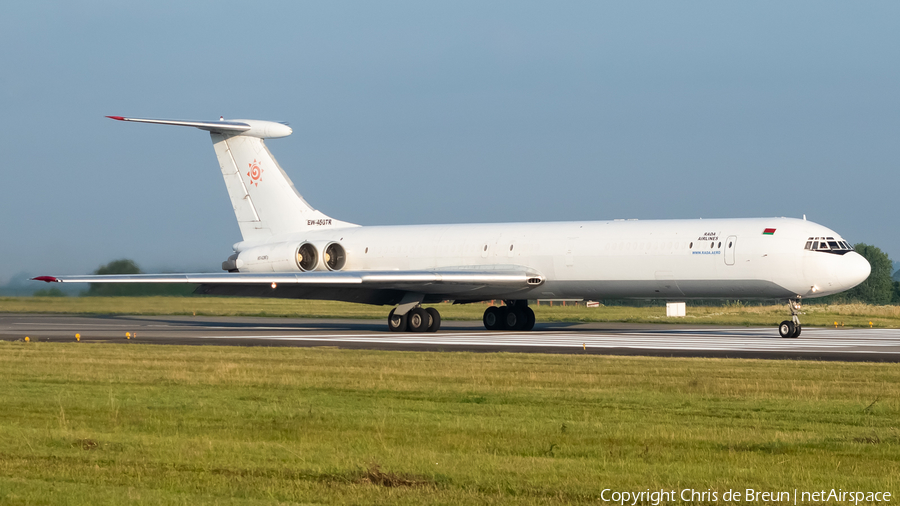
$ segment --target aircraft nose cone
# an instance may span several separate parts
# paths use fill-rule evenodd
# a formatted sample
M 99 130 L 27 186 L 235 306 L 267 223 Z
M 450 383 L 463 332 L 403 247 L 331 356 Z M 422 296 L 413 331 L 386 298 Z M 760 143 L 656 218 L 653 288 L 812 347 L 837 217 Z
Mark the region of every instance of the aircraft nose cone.
M 862 256 L 855 252 L 849 252 L 843 256 L 838 275 L 839 281 L 844 289 L 849 289 L 858 285 L 867 279 L 871 271 L 871 267 L 868 261 Z

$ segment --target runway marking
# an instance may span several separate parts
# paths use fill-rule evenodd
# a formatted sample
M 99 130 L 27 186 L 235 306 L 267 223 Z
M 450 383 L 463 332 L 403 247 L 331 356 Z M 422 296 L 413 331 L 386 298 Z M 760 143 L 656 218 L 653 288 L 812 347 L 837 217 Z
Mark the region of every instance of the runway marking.
M 229 319 L 143 316 L 73 319 L 66 322 L 49 315 L 45 318 L 8 316 L 0 318 L 0 331 L 5 339 L 21 339 L 26 328 L 32 337 L 42 334 L 44 339 L 68 340 L 75 331 L 82 333 L 82 341 L 105 342 L 124 342 L 124 331 L 134 332 L 145 343 L 198 344 L 274 345 L 278 343 L 319 346 L 357 345 L 362 347 L 397 346 L 450 350 L 461 347 L 468 349 L 506 349 L 513 351 L 548 349 L 574 353 L 610 350 L 631 350 L 639 354 L 645 351 L 715 353 L 796 354 L 841 355 L 846 357 L 879 356 L 900 356 L 900 329 L 806 327 L 799 339 L 782 339 L 773 327 L 730 327 L 655 325 L 560 323 L 542 323 L 532 332 L 487 331 L 476 322 L 447 321 L 443 331 L 436 333 L 391 333 L 377 320 L 331 320 Z
M 577 332 L 530 332 L 526 334 L 515 333 L 480 332 L 424 334 L 399 334 L 387 336 L 355 333 L 346 334 L 258 335 L 231 334 L 210 336 L 195 336 L 201 339 L 292 341 L 307 342 L 379 344 L 457 346 L 499 346 L 619 348 L 675 350 L 739 351 L 814 351 L 822 348 L 849 353 L 885 353 L 879 348 L 897 348 L 900 344 L 900 336 L 895 332 L 892 337 L 870 336 L 848 339 L 846 335 L 836 340 L 827 336 L 809 336 L 805 339 L 785 339 L 763 335 L 761 331 L 744 331 L 742 336 L 703 335 L 686 330 L 652 336 L 635 332 L 609 334 Z M 823 332 L 809 332 L 814 335 Z

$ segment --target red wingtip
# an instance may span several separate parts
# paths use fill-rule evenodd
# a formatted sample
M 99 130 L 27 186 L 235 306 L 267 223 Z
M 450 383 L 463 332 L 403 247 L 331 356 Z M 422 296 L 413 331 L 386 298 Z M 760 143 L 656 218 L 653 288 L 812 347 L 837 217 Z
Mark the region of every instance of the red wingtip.
M 39 277 L 32 278 L 32 280 L 48 282 L 58 282 L 60 281 L 56 278 L 52 276 L 37 276 Z
M 108 118 L 116 120 L 123 121 L 125 120 L 125 118 L 121 116 L 105 116 Z

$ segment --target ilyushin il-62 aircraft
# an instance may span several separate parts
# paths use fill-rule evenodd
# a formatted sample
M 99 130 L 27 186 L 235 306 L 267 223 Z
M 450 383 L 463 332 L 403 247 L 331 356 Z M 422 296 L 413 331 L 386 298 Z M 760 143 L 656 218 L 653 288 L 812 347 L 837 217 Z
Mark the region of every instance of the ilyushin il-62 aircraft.
M 536 320 L 528 299 L 588 299 L 621 298 L 681 300 L 690 299 L 785 299 L 792 316 L 778 327 L 782 337 L 797 337 L 802 329 L 798 318 L 801 298 L 820 297 L 850 289 L 867 279 L 871 265 L 834 231 L 805 219 L 777 218 L 677 220 L 631 220 L 525 223 L 385 226 L 361 226 L 331 218 L 309 205 L 270 152 L 262 139 L 286 137 L 293 132 L 286 124 L 255 120 L 183 121 L 108 116 L 119 121 L 194 127 L 209 132 L 243 240 L 233 245 L 233 254 L 223 262 L 221 273 L 173 274 L 44 276 L 33 279 L 50 282 L 175 283 L 198 284 L 196 294 L 331 300 L 394 306 L 387 318 L 390 331 L 433 332 L 440 328 L 440 313 L 428 304 L 451 300 L 458 304 L 501 299 L 506 305 L 487 307 L 482 318 L 488 330 L 531 330 Z

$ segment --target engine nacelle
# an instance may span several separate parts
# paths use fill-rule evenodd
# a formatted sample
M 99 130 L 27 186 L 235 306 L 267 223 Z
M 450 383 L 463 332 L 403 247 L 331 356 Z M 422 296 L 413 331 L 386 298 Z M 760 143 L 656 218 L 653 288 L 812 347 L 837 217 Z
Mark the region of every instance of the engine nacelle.
M 263 245 L 249 248 L 231 256 L 222 264 L 222 269 L 232 272 L 301 272 L 319 270 L 342 270 L 346 262 L 346 254 L 344 249 L 339 243 L 331 242 L 319 245 L 309 242 L 292 242 Z

